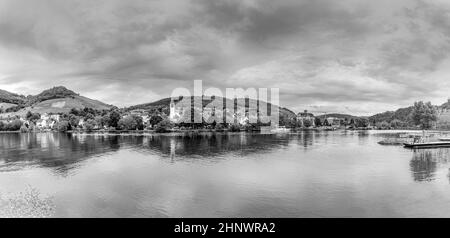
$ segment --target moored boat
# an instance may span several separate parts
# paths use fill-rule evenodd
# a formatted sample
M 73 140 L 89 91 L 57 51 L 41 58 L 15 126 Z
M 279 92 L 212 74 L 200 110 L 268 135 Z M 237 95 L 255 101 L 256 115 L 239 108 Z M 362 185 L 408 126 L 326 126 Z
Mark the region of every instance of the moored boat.
M 404 145 L 406 148 L 423 149 L 439 148 L 448 147 L 450 148 L 450 141 L 434 141 L 436 142 L 432 142 L 414 143 L 404 143 Z

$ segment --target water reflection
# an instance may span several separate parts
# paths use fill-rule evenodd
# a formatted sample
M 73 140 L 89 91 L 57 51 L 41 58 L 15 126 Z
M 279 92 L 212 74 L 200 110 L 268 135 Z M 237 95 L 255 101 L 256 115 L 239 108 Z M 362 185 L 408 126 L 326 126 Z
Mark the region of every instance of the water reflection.
M 121 146 L 117 137 L 73 136 L 70 134 L 55 133 L 33 134 L 17 134 L 4 134 L 0 135 L 0 171 L 11 170 L 18 170 L 28 166 L 36 166 L 52 168 L 56 170 L 60 173 L 64 173 L 75 167 L 79 163 L 84 160 L 94 156 L 118 150 Z
M 242 157 L 254 153 L 265 153 L 269 151 L 286 148 L 292 142 L 307 147 L 313 145 L 315 136 L 309 133 L 303 134 L 285 134 L 281 135 L 267 134 L 231 133 L 208 133 L 198 134 L 190 133 L 174 135 L 144 135 L 139 136 L 133 135 L 91 135 L 54 133 L 32 134 L 14 134 L 0 134 L 0 171 L 19 170 L 28 166 L 35 166 L 52 168 L 59 173 L 66 173 L 70 170 L 77 167 L 84 160 L 107 153 L 113 153 L 121 149 L 131 149 L 142 153 L 157 154 L 164 158 L 170 158 L 171 163 L 180 160 L 196 160 L 200 159 L 219 160 L 226 155 L 232 155 L 236 157 Z
M 449 163 L 450 155 L 450 148 L 438 148 L 434 149 L 419 149 L 413 150 L 413 156 L 410 162 L 411 171 L 413 175 L 414 181 L 431 181 L 435 179 L 437 171 L 439 167 L 447 165 Z
M 122 149 L 130 149 L 142 154 L 155 155 L 168 162 L 173 163 L 180 161 L 194 163 L 198 161 L 219 162 L 228 158 L 234 158 L 245 157 L 252 154 L 261 154 L 276 153 L 292 149 L 298 152 L 312 150 L 321 150 L 326 146 L 334 145 L 341 146 L 353 143 L 359 146 L 369 146 L 369 137 L 375 138 L 393 136 L 389 134 L 379 134 L 371 135 L 368 131 L 356 132 L 349 131 L 337 132 L 326 132 L 304 131 L 299 133 L 281 134 L 225 133 L 190 133 L 166 135 L 108 135 L 104 134 L 92 135 L 56 133 L 28 134 L 0 134 L 0 171 L 12 171 L 34 166 L 49 168 L 62 175 L 67 175 L 73 169 L 79 168 L 85 160 L 94 157 L 116 152 Z M 450 157 L 450 149 L 446 148 L 439 149 L 411 150 L 412 158 L 409 163 L 414 182 L 431 181 L 435 179 L 439 167 L 446 166 Z M 348 157 L 352 156 L 350 151 Z M 450 170 L 448 176 L 450 180 Z
M 195 133 L 152 135 L 111 135 L 99 134 L 93 135 L 48 133 L 44 134 L 0 134 L 0 193 L 17 194 L 29 185 L 46 195 L 54 198 L 55 216 L 64 217 L 246 217 L 252 216 L 263 217 L 317 217 L 347 217 L 449 216 L 448 203 L 450 196 L 448 172 L 450 149 L 408 150 L 398 146 L 382 146 L 376 143 L 387 135 L 376 132 L 335 131 L 303 131 L 286 134 L 211 133 Z M 0 211 L 2 205 L 0 196 Z
M 209 134 L 188 135 L 166 136 L 156 136 L 142 137 L 143 143 L 139 149 L 142 151 L 148 150 L 160 153 L 162 156 L 169 157 L 174 160 L 205 159 L 219 158 L 227 154 L 233 154 L 236 156 L 243 156 L 254 153 L 261 153 L 282 148 L 288 146 L 289 142 L 289 134 L 283 138 L 279 138 L 275 135 L 259 134 L 247 134 L 245 133 L 231 134 L 211 133 Z

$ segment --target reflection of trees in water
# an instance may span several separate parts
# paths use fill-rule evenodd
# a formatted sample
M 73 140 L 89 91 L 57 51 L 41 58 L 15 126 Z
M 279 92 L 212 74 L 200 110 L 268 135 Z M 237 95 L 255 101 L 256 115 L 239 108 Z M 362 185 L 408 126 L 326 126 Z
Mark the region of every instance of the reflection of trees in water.
M 298 134 L 299 138 L 298 137 L 298 142 L 300 142 L 300 143 L 305 149 L 312 146 L 314 143 L 316 137 L 319 134 L 313 131 L 305 131 L 300 134 Z
M 49 167 L 61 174 L 67 174 L 70 170 L 79 166 L 81 161 L 110 152 L 116 151 L 120 148 L 128 148 L 146 153 L 152 153 L 183 159 L 189 158 L 193 159 L 202 158 L 218 158 L 222 155 L 232 153 L 236 156 L 242 156 L 254 153 L 265 153 L 271 150 L 288 146 L 290 140 L 288 135 L 273 135 L 238 133 L 208 133 L 202 134 L 190 133 L 173 136 L 159 135 L 136 136 L 118 135 L 90 135 L 55 133 L 44 133 L 40 134 L 0 134 L 0 170 L 17 170 L 27 166 Z
M 414 150 L 413 157 L 410 163 L 411 170 L 415 181 L 429 181 L 434 179 L 436 172 L 438 167 L 448 164 L 450 157 L 450 148 L 439 148 L 437 149 L 420 149 Z
M 184 159 L 188 158 L 195 159 L 210 159 L 213 157 L 219 157 L 222 155 L 233 153 L 237 156 L 243 156 L 255 153 L 263 153 L 289 145 L 289 140 L 280 139 L 278 135 L 242 133 L 204 133 L 188 133 L 174 136 L 150 136 L 145 138 L 145 143 L 142 149 L 159 153 L 164 156 L 170 156 L 172 159 L 177 158 Z
M 33 166 L 50 167 L 55 169 L 60 173 L 64 173 L 76 166 L 78 162 L 99 154 L 101 154 L 116 150 L 120 147 L 118 137 L 76 136 L 70 134 L 56 133 L 34 134 L 15 134 L 4 134 L 0 135 L 0 170 L 13 170 L 22 168 L 24 166 Z

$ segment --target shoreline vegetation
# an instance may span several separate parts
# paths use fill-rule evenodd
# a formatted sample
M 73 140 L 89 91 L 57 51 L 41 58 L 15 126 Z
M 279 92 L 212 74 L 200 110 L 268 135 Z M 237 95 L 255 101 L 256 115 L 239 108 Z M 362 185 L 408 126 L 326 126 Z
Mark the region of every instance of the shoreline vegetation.
M 416 103 L 410 115 L 411 121 L 407 124 L 393 124 L 379 125 L 370 121 L 366 118 L 356 118 L 346 119 L 326 118 L 322 119 L 306 112 L 297 114 L 292 117 L 281 117 L 276 126 L 270 126 L 270 123 L 262 123 L 258 118 L 257 123 L 248 123 L 248 116 L 243 116 L 244 121 L 238 122 L 236 117 L 234 123 L 208 123 L 204 121 L 200 123 L 194 123 L 191 117 L 191 123 L 182 122 L 177 124 L 172 117 L 172 112 L 167 113 L 164 108 L 150 110 L 128 111 L 115 108 L 108 110 L 97 110 L 90 108 L 79 109 L 73 108 L 68 113 L 48 114 L 41 114 L 28 111 L 24 117 L 9 118 L 5 121 L 0 121 L 0 131 L 5 133 L 18 132 L 24 133 L 58 131 L 58 132 L 85 133 L 95 132 L 100 133 L 158 133 L 181 132 L 239 132 L 244 131 L 255 132 L 259 131 L 281 133 L 291 131 L 324 130 L 387 130 L 391 129 L 402 130 L 445 130 L 445 128 L 436 128 L 437 112 L 431 105 L 432 104 Z M 194 111 L 191 116 L 203 116 L 201 112 Z
M 87 99 L 62 86 L 46 90 L 37 96 L 21 97 L 7 92 L 3 92 L 3 101 L 7 103 L 18 103 L 18 107 L 8 107 L 5 114 L 0 111 L 0 133 L 19 132 L 23 133 L 56 131 L 60 132 L 99 133 L 159 133 L 182 132 L 221 132 L 260 131 L 262 127 L 267 127 L 272 123 L 267 123 L 265 114 L 261 113 L 261 108 L 271 109 L 270 104 L 257 101 L 256 113 L 249 112 L 250 99 L 243 97 L 240 103 L 236 98 L 232 101 L 233 109 L 216 110 L 206 107 L 212 101 L 201 98 L 202 106 L 191 106 L 196 97 L 185 98 L 191 104 L 175 106 L 172 98 L 166 98 L 156 102 L 123 108 L 113 106 Z M 450 99 L 449 102 L 440 107 L 433 106 L 431 103 L 417 102 L 411 107 L 393 112 L 378 114 L 372 117 L 360 117 L 343 114 L 327 114 L 315 116 L 307 111 L 296 113 L 288 109 L 279 107 L 279 120 L 276 127 L 268 129 L 276 132 L 319 130 L 387 130 L 391 129 L 402 130 L 450 130 Z M 219 115 L 223 118 L 233 117 L 234 122 L 228 124 L 226 120 L 209 120 Z M 448 119 L 441 116 L 448 107 Z M 195 118 L 202 118 L 202 123 L 196 123 Z M 216 98 L 225 102 L 233 99 Z M 441 121 L 448 121 L 447 125 Z M 181 97 L 176 101 L 180 103 Z M 61 109 L 58 105 L 64 105 Z
M 125 134 L 160 134 L 183 133 L 210 133 L 208 132 L 217 133 L 239 133 L 243 132 L 250 133 L 256 133 L 265 132 L 261 130 L 237 130 L 223 129 L 219 130 L 213 129 L 169 129 L 163 132 L 159 132 L 155 130 L 81 130 L 72 130 L 62 131 L 46 129 L 47 130 L 37 130 L 24 132 L 19 130 L 13 131 L 0 131 L 0 134 L 12 134 L 53 133 L 81 134 L 118 134 L 116 135 Z M 288 128 L 288 130 L 284 132 L 276 132 L 268 131 L 266 132 L 276 134 L 278 133 L 293 132 L 316 131 L 404 131 L 419 132 L 423 132 L 423 130 L 415 128 L 407 128 L 385 129 L 374 129 L 362 128 L 356 129 L 334 128 Z M 435 130 L 431 129 L 426 132 L 450 132 L 450 130 L 434 129 Z

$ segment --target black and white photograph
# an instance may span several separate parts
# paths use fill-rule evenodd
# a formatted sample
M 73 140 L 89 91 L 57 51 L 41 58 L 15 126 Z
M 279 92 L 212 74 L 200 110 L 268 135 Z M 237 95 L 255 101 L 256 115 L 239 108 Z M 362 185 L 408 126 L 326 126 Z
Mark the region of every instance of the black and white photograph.
M 450 218 L 450 1 L 446 0 L 339 0 L 0 0 L 0 218 L 252 218 L 259 219 L 294 218 Z M 274 233 L 282 228 L 275 223 L 241 223 L 223 227 L 191 226 L 184 221 L 168 232 L 202 233 L 224 230 Z

